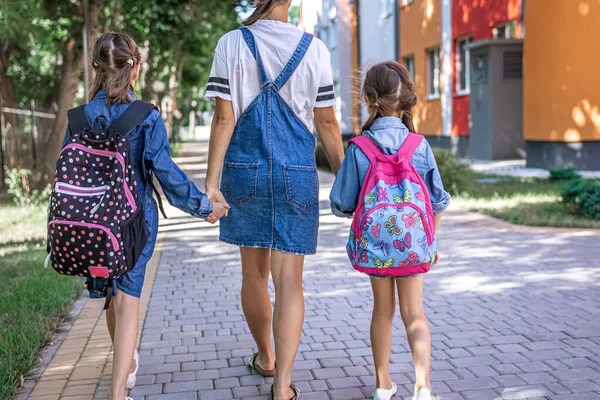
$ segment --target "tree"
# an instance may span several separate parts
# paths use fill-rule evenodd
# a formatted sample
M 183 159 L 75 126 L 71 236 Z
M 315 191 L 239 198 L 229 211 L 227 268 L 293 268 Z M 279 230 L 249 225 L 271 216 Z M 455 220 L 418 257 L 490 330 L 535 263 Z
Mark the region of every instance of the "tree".
M 67 2 L 55 0 L 45 0 L 47 10 L 52 10 L 51 18 L 58 23 L 64 22 L 64 34 L 62 40 L 64 47 L 62 54 L 62 67 L 60 83 L 58 87 L 58 110 L 51 136 L 47 146 L 43 177 L 45 181 L 51 180 L 54 169 L 55 171 L 56 162 L 68 124 L 67 111 L 74 106 L 77 90 L 80 84 L 83 71 L 84 63 L 89 61 L 83 59 L 82 33 L 83 29 L 83 15 L 80 1 Z M 101 15 L 107 0 L 89 0 L 89 32 L 97 32 L 101 30 Z M 68 15 L 68 23 L 66 20 Z
M 205 86 L 209 74 L 215 47 L 219 38 L 228 31 L 239 27 L 239 18 L 236 10 L 243 5 L 241 1 L 204 0 L 158 0 L 151 2 L 136 0 L 125 0 L 131 10 L 130 19 L 125 21 L 125 31 L 132 32 L 138 41 L 145 40 L 150 44 L 149 53 L 148 68 L 145 72 L 142 84 L 142 93 L 145 98 L 152 98 L 152 83 L 157 80 L 164 82 L 172 102 L 172 108 L 177 109 L 181 103 L 186 110 L 187 105 L 184 99 L 191 99 L 190 94 L 198 92 L 198 88 Z M 173 113 L 163 111 L 167 128 L 171 133 L 173 125 Z

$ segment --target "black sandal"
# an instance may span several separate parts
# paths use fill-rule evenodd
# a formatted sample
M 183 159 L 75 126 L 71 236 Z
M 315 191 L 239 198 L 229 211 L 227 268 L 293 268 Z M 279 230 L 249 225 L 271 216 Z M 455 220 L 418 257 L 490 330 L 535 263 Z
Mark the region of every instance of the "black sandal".
M 254 371 L 260 375 L 264 377 L 274 377 L 275 375 L 275 369 L 269 370 L 265 370 L 259 366 L 256 362 L 256 361 L 259 354 L 258 352 L 251 356 L 247 363 L 248 366 L 251 371 Z
M 300 398 L 300 390 L 293 384 L 291 384 L 290 387 L 294 392 L 295 393 L 294 396 L 289 400 L 299 400 Z M 274 399 L 274 396 L 273 385 L 271 385 L 270 398 L 272 400 Z

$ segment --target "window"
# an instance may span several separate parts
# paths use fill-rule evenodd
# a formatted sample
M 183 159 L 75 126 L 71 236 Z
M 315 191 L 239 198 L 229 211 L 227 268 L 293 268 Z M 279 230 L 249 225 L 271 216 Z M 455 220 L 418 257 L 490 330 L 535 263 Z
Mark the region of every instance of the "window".
M 457 40 L 456 49 L 456 70 L 457 78 L 456 91 L 460 94 L 469 92 L 469 84 L 470 62 L 470 54 L 466 47 L 472 42 L 472 37 L 465 37 Z
M 513 20 L 503 24 L 497 25 L 494 29 L 494 38 L 499 39 L 512 39 L 516 38 L 517 21 Z
M 410 56 L 405 56 L 403 59 L 404 64 L 408 71 L 410 75 L 412 81 L 414 82 L 414 56 L 412 55 L 408 55 Z
M 436 98 L 440 96 L 440 62 L 439 47 L 436 47 L 428 50 L 428 97 L 432 98 Z

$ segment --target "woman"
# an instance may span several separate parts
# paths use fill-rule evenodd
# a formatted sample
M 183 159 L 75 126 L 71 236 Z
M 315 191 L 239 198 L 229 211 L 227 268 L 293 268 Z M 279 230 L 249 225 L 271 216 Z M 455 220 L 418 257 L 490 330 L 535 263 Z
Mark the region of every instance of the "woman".
M 241 29 L 225 35 L 218 44 L 206 97 L 216 98 L 216 109 L 212 127 L 206 186 L 207 194 L 212 201 L 227 201 L 231 207 L 226 218 L 221 220 L 221 241 L 239 246 L 242 260 L 242 308 L 259 352 L 249 359 L 249 366 L 263 376 L 274 376 L 271 397 L 276 400 L 298 399 L 299 392 L 291 382 L 293 364 L 299 344 L 304 317 L 304 301 L 302 287 L 302 272 L 305 255 L 315 253 L 317 245 L 319 203 L 318 179 L 314 153 L 313 121 L 335 173 L 343 161 L 343 149 L 339 127 L 333 110 L 334 98 L 330 54 L 322 42 L 287 23 L 291 0 L 262 0 Z M 273 276 L 276 300 L 273 316 L 268 291 L 269 271 Z M 277 364 L 270 339 L 271 321 L 273 327 Z M 220 173 L 223 192 L 219 188 Z

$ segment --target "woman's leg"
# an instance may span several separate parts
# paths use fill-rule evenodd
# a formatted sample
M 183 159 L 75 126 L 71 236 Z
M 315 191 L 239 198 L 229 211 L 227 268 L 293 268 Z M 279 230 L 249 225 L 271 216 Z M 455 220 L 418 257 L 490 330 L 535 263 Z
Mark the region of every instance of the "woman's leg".
M 430 375 L 431 341 L 430 332 L 423 305 L 423 291 L 424 275 L 412 278 L 397 281 L 401 315 L 404 323 L 415 366 L 416 375 L 415 388 L 415 392 L 423 388 L 427 388 L 431 390 Z
M 371 283 L 374 296 L 374 304 L 371 323 L 370 334 L 376 374 L 376 388 L 380 388 L 388 390 L 392 388 L 392 382 L 389 370 L 389 365 L 392 336 L 392 325 L 396 310 L 395 293 L 395 283 L 393 279 L 379 279 L 371 278 Z
M 112 374 L 112 387 L 109 399 L 114 400 L 123 400 L 125 396 L 127 378 L 131 371 L 131 367 L 134 351 L 137 343 L 139 316 L 140 299 L 129 295 L 117 289 L 117 294 L 111 301 L 111 307 L 114 307 L 115 322 L 114 329 L 113 369 Z
M 275 368 L 275 362 L 274 353 L 271 342 L 272 307 L 268 291 L 268 283 L 270 272 L 270 249 L 257 249 L 242 247 L 240 249 L 242 261 L 242 308 L 249 328 L 258 348 L 259 355 L 257 361 L 258 365 L 264 370 L 271 370 Z
M 290 400 L 294 394 L 290 387 L 294 362 L 299 346 L 304 319 L 304 297 L 302 283 L 302 275 L 304 256 L 293 255 L 277 251 L 272 251 L 271 260 L 271 268 L 275 289 L 275 306 L 273 327 L 277 365 L 273 386 L 275 400 Z

